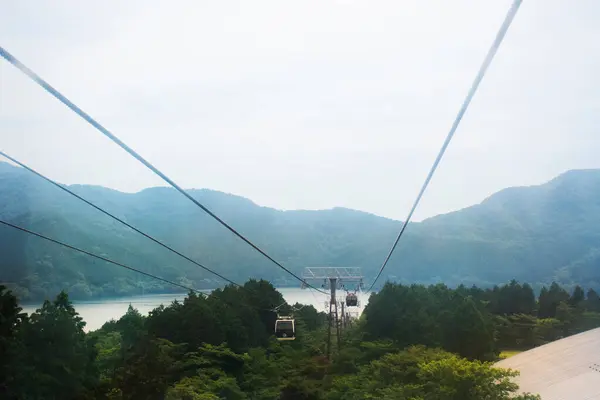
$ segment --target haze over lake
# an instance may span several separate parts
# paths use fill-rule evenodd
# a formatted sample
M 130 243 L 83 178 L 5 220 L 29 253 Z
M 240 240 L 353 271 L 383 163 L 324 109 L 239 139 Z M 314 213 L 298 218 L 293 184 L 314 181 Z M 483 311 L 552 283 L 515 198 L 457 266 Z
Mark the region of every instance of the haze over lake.
M 186 297 L 186 293 L 174 294 L 156 294 L 133 296 L 105 299 L 100 299 L 85 301 L 73 301 L 76 310 L 86 323 L 86 331 L 99 329 L 104 323 L 112 319 L 118 319 L 125 314 L 130 304 L 135 308 L 145 315 L 162 304 L 167 306 L 174 300 L 182 301 Z M 297 288 L 281 288 L 277 290 L 280 291 L 288 304 L 300 303 L 314 306 L 319 311 L 325 311 L 326 309 L 328 296 L 315 291 L 304 290 Z M 359 294 L 360 307 L 351 309 L 355 315 L 362 311 L 368 300 L 368 294 Z M 29 314 L 33 313 L 41 305 L 35 304 L 23 305 L 23 311 Z M 202 292 L 210 293 L 210 289 Z M 340 292 L 340 300 L 344 292 Z

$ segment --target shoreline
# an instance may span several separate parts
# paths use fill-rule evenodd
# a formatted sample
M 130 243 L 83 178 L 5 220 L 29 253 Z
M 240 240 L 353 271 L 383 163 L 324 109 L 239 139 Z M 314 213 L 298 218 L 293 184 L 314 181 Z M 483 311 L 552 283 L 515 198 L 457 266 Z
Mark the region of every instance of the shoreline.
M 69 298 L 73 304 L 77 304 L 109 301 L 133 297 L 152 296 L 166 296 L 175 295 L 173 296 L 187 295 L 189 292 L 161 291 L 149 291 L 142 294 L 143 293 L 102 296 L 94 296 L 83 298 L 69 296 Z M 23 301 L 17 297 L 19 300 L 19 306 L 24 307 L 29 307 L 37 305 L 41 306 L 46 300 L 52 301 L 60 293 L 56 293 L 53 297 L 49 298 L 29 299 Z M 196 291 L 204 293 L 209 293 L 214 290 L 223 288 L 223 286 L 215 288 L 208 288 L 196 289 Z M 276 286 L 275 290 L 296 288 L 296 286 Z
M 72 302 L 76 312 L 77 312 L 86 324 L 84 330 L 88 332 L 96 330 L 102 327 L 107 321 L 119 319 L 127 310 L 130 304 L 142 314 L 146 315 L 151 311 L 161 305 L 168 306 L 172 301 L 176 300 L 180 301 L 187 296 L 187 292 L 180 292 L 178 293 L 171 293 L 135 295 L 114 297 L 110 298 L 83 300 L 73 300 Z M 324 311 L 326 299 L 323 295 L 312 292 L 296 287 L 279 287 L 277 288 L 288 303 L 292 304 L 297 302 L 303 304 L 312 305 L 319 311 Z M 31 302 L 27 304 L 19 304 L 23 312 L 30 314 L 40 308 L 43 302 Z M 215 289 L 206 289 L 207 292 Z

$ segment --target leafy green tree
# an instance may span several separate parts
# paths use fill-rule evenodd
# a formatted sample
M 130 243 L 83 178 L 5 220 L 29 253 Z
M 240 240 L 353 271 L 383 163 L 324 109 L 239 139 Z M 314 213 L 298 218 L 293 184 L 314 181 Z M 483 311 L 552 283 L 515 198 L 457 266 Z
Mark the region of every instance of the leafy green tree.
M 182 303 L 176 301 L 167 307 L 161 306 L 150 312 L 147 323 L 149 333 L 157 337 L 166 339 L 174 343 L 186 343 L 188 346 L 188 351 L 192 351 L 202 345 L 202 343 L 207 343 L 216 345 L 222 343 L 226 340 L 223 327 L 218 314 L 210 305 L 205 297 L 194 293 L 189 293 Z
M 270 349 L 258 348 L 253 348 L 248 351 L 248 360 L 243 366 L 243 377 L 241 380 L 241 387 L 245 393 L 247 393 L 249 398 L 257 400 L 265 400 L 276 399 L 280 394 L 283 383 L 283 376 L 286 366 L 282 360 L 280 352 L 271 347 Z
M 19 352 L 22 351 L 22 345 L 18 337 L 21 326 L 26 320 L 26 313 L 21 313 L 22 309 L 18 304 L 17 299 L 5 286 L 0 285 L 0 397 L 10 398 L 11 394 L 8 389 L 14 384 L 15 376 L 21 371 L 22 365 L 17 365 Z
M 299 320 L 302 320 L 305 328 L 310 331 L 313 331 L 321 327 L 325 324 L 327 320 L 327 316 L 325 313 L 317 311 L 314 306 L 310 305 L 302 305 L 297 303 L 293 306 L 297 311 L 294 312 L 294 317 Z
M 20 310 L 15 300 L 0 290 L 1 340 L 14 340 L 20 350 L 10 364 L 11 390 L 4 398 L 21 399 L 103 398 L 113 400 L 139 399 L 198 400 L 232 399 L 283 400 L 390 399 L 420 400 L 437 399 L 536 399 L 528 395 L 513 397 L 517 388 L 510 380 L 514 374 L 473 359 L 492 359 L 495 354 L 495 331 L 501 344 L 533 345 L 600 323 L 600 315 L 561 301 L 556 308 L 556 319 L 537 320 L 530 314 L 506 314 L 492 316 L 486 296 L 508 290 L 523 294 L 525 286 L 514 282 L 496 290 L 485 291 L 462 286 L 454 290 L 442 285 L 388 285 L 372 298 L 362 317 L 342 334 L 342 344 L 331 361 L 324 357 L 326 330 L 322 323 L 322 315 L 313 308 L 296 304 L 297 338 L 292 342 L 278 342 L 272 336 L 273 304 L 281 300 L 280 295 L 267 281 L 251 281 L 242 287 L 227 287 L 202 297 L 192 293 L 183 301 L 154 309 L 147 318 L 132 307 L 117 321 L 110 321 L 97 331 L 85 335 L 83 322 L 63 292 L 52 302 L 48 302 L 28 319 L 20 317 Z M 441 347 L 468 357 L 463 358 L 434 347 Z
M 176 345 L 164 339 L 157 339 L 144 337 L 124 354 L 124 358 L 121 362 L 114 375 L 113 386 L 119 394 L 119 398 L 126 400 L 145 399 L 163 399 L 166 391 L 178 378 L 184 353 L 183 345 Z
M 597 292 L 593 289 L 589 289 L 587 293 L 586 304 L 587 311 L 588 310 L 594 312 L 600 312 L 600 297 Z
M 235 379 L 228 376 L 218 369 L 207 369 L 202 371 L 196 376 L 183 378 L 167 390 L 165 400 L 218 400 L 222 399 L 241 400 L 247 399 L 245 393 L 241 391 Z
M 505 400 L 515 398 L 525 400 L 539 399 L 535 396 L 513 397 L 518 387 L 509 380 L 517 374 L 511 371 L 494 368 L 491 364 L 478 361 L 470 361 L 445 351 L 416 346 L 397 353 L 388 354 L 360 368 L 357 374 L 336 376 L 326 395 L 327 400 L 356 399 L 401 399 L 478 400 L 482 399 Z
M 96 361 L 100 376 L 103 385 L 110 385 L 115 378 L 116 372 L 122 358 L 122 354 L 121 350 L 122 346 L 122 340 L 121 333 L 117 331 L 105 332 L 98 331 L 91 334 L 91 337 L 95 337 L 95 344 L 98 355 Z
M 577 285 L 578 286 L 575 286 L 574 290 L 568 302 L 570 306 L 575 307 L 582 305 L 585 299 L 585 293 L 581 286 Z
M 115 328 L 120 334 L 122 344 L 121 347 L 124 353 L 138 344 L 146 336 L 145 321 L 145 317 L 136 309 L 129 305 L 127 312 L 115 323 Z
M 504 349 L 528 349 L 538 345 L 538 338 L 536 330 L 538 319 L 532 315 L 526 314 L 515 314 L 517 315 L 499 316 L 496 319 L 497 340 L 499 346 Z
M 578 316 L 578 313 L 576 309 L 565 302 L 560 302 L 557 307 L 556 314 L 556 319 L 560 321 L 562 325 L 562 336 L 568 336 L 571 332 L 573 326 L 574 326 Z
M 198 349 L 198 351 L 190 354 L 199 356 L 199 360 L 204 360 L 201 365 L 209 365 L 224 371 L 225 373 L 237 376 L 241 374 L 244 364 L 247 360 L 247 356 L 238 354 L 234 352 L 224 344 L 216 346 L 205 344 Z
M 600 327 L 600 313 L 594 312 L 585 311 L 580 314 L 578 320 L 573 328 L 573 333 L 582 332 Z
M 433 398 L 441 400 L 470 400 L 491 399 L 495 400 L 506 399 L 514 399 L 531 400 L 540 399 L 540 397 L 528 394 L 514 397 L 514 393 L 518 390 L 518 385 L 512 382 L 511 378 L 516 377 L 519 372 L 494 368 L 490 364 L 477 361 L 468 361 L 453 355 L 449 355 L 444 358 L 425 362 L 419 365 L 418 379 L 422 384 L 423 389 L 426 394 L 424 398 Z
M 84 330 L 85 323 L 75 310 L 66 293 L 62 291 L 53 302 L 45 301 L 41 309 L 32 314 L 28 322 L 24 325 L 20 336 L 23 344 L 23 353 L 20 362 L 26 366 L 26 375 L 20 376 L 20 380 L 14 384 L 21 398 L 35 399 L 95 398 L 95 391 L 98 385 L 98 374 L 95 361 L 97 355 L 93 340 L 87 340 Z
M 556 316 L 556 312 L 558 305 L 562 302 L 568 302 L 570 298 L 569 294 L 557 283 L 553 282 L 548 290 L 546 287 L 542 287 L 538 301 L 538 316 L 541 318 L 552 318 Z
M 535 294 L 532 287 L 528 283 L 524 283 L 521 288 L 521 291 L 519 297 L 519 304 L 518 313 L 527 314 L 531 314 L 533 315 L 536 309 L 536 299 Z
M 542 345 L 558 339 L 562 338 L 563 332 L 563 323 L 555 318 L 547 318 L 543 319 L 541 318 L 536 321 L 535 336 L 537 341 L 536 345 Z
M 538 318 L 549 318 L 554 317 L 556 311 L 552 309 L 552 302 L 547 287 L 543 286 L 540 291 L 538 298 Z
M 196 382 L 200 379 L 188 378 L 184 378 L 168 389 L 164 400 L 221 400 L 220 397 L 213 393 L 207 393 L 205 390 L 206 385 L 202 382 Z
M 359 347 L 343 347 L 336 356 L 332 365 L 331 369 L 333 373 L 338 374 L 347 374 L 356 373 L 359 369 L 360 364 L 363 358 L 363 354 Z
M 281 313 L 288 314 L 291 310 L 287 305 L 282 295 L 270 282 L 263 280 L 256 280 L 252 279 L 245 283 L 243 287 L 247 304 L 257 311 L 265 331 L 266 336 L 271 336 L 273 333 L 273 329 L 278 313 L 271 311 L 276 307 L 283 305 L 281 309 Z
M 380 340 L 371 342 L 361 342 L 360 346 L 362 358 L 365 362 L 370 362 L 383 356 L 389 353 L 393 353 L 402 349 L 389 339 Z
M 372 341 L 390 338 L 398 348 L 419 344 L 435 347 L 442 347 L 448 350 L 457 352 L 466 357 L 482 359 L 492 359 L 496 351 L 494 343 L 494 325 L 491 316 L 481 302 L 464 296 L 458 291 L 452 290 L 443 285 L 434 285 L 427 287 L 420 285 L 405 286 L 397 284 L 387 283 L 379 293 L 371 295 L 370 301 L 364 311 L 364 326 L 366 339 Z
M 535 295 L 531 286 L 527 284 L 521 285 L 516 280 L 512 280 L 509 284 L 493 288 L 495 289 L 488 294 L 493 297 L 492 302 L 493 306 L 490 310 L 495 314 L 505 315 L 520 314 L 531 314 L 534 312 L 536 303 Z
M 472 359 L 491 360 L 495 359 L 498 353 L 495 347 L 495 329 L 493 320 L 481 304 L 477 304 L 469 297 L 463 297 L 457 293 L 453 293 L 449 302 L 444 306 L 448 311 L 442 313 L 440 317 L 442 326 L 442 347 L 448 351 L 454 352 L 468 358 Z
M 190 293 L 183 303 L 175 302 L 167 307 L 159 307 L 150 313 L 147 323 L 149 332 L 154 336 L 166 339 L 175 343 L 187 343 L 189 351 L 193 351 L 204 343 L 216 345 L 226 342 L 230 348 L 238 352 L 246 351 L 250 348 L 258 346 L 266 346 L 272 335 L 277 315 L 273 308 L 282 305 L 286 305 L 281 295 L 269 282 L 251 280 L 242 287 L 227 286 L 223 289 L 217 289 L 206 297 Z M 308 307 L 305 314 L 313 318 Z
M 286 378 L 281 389 L 280 400 L 295 400 L 299 399 L 310 400 L 318 400 L 322 398 L 324 391 L 323 382 L 327 374 L 328 362 L 324 356 L 316 356 L 308 357 L 299 357 L 294 360 L 294 367 L 287 371 Z
M 273 319 L 273 325 L 270 327 L 265 326 L 257 307 L 250 298 L 248 291 L 244 288 L 240 288 L 231 286 L 213 291 L 207 300 L 209 305 L 217 314 L 224 334 L 225 340 L 229 347 L 235 351 L 241 352 L 246 351 L 251 347 L 264 346 L 273 332 L 275 320 Z M 276 319 L 276 314 L 268 309 L 263 311 L 266 313 L 270 312 Z
M 220 399 L 246 399 L 246 394 L 238 387 L 237 377 L 241 377 L 243 364 L 248 360 L 248 356 L 236 354 L 224 345 L 214 346 L 205 344 L 195 352 L 187 353 L 178 357 L 170 372 L 170 378 L 174 383 L 167 391 L 167 398 L 193 398 L 205 396 L 209 399 L 211 394 Z
M 372 341 L 383 339 L 392 339 L 399 348 L 414 344 L 433 345 L 440 345 L 442 334 L 437 317 L 440 311 L 440 305 L 446 300 L 434 298 L 433 291 L 429 291 L 425 286 L 419 285 L 408 286 L 390 283 L 386 283 L 379 293 L 372 294 L 364 311 L 365 323 L 364 327 L 367 340 Z M 445 291 L 445 288 L 439 288 L 440 298 Z

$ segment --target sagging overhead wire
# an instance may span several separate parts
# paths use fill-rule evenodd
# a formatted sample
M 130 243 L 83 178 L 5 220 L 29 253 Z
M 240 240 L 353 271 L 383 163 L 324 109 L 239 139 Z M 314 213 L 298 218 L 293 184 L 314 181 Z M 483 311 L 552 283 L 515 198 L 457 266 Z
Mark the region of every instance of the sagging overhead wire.
M 183 285 L 177 283 L 141 270 L 134 268 L 99 255 L 87 251 L 68 244 L 38 233 L 2 220 L 0 220 L 0 224 L 2 224 L 51 242 L 70 249 L 76 251 L 112 264 L 149 277 L 180 288 L 203 295 L 203 293 L 196 289 Z
M 152 241 L 182 258 L 192 263 L 198 267 L 235 286 L 240 286 L 240 285 L 203 265 L 188 257 L 153 237 L 147 234 L 123 220 L 77 194 L 72 191 L 65 186 L 60 184 L 45 176 L 16 159 L 1 151 L 0 150 L 0 155 L 13 162 L 69 194 L 122 224 Z
M 0 55 L 7 61 L 35 82 L 50 94 L 107 137 L 157 175 L 223 226 L 258 252 L 270 261 L 293 277 L 309 287 L 321 292 L 326 293 L 309 284 L 266 253 L 266 252 L 252 242 L 198 201 L 177 184 L 117 137 L 88 114 L 72 102 L 33 71 L 25 65 L 0 45 Z
M 523 0 L 514 0 L 499 30 L 491 47 L 488 52 L 462 105 L 438 154 L 429 172 L 407 217 L 404 221 L 400 231 L 394 242 L 377 275 L 368 290 L 370 292 L 388 263 L 393 253 L 423 195 L 445 152 L 457 129 L 488 68 L 497 52 Z

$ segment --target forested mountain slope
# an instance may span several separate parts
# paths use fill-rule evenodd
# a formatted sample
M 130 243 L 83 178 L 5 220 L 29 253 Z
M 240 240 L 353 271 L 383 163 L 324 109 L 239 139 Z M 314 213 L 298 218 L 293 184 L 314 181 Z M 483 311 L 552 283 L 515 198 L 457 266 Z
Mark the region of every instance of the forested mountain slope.
M 556 279 L 566 284 L 585 282 L 586 286 L 600 286 L 600 264 L 600 170 L 569 171 L 544 185 L 503 190 L 478 205 L 411 225 L 382 278 L 406 281 L 492 284 L 515 279 L 532 282 L 547 282 Z M 209 190 L 190 190 L 191 194 L 289 268 L 299 273 L 306 266 L 360 266 L 370 280 L 376 272 L 400 227 L 400 222 L 357 211 L 340 208 L 316 211 L 283 211 L 258 206 L 246 198 Z M 0 162 L 0 218 L 166 278 L 201 287 L 214 287 L 220 283 L 211 276 L 28 172 Z M 277 268 L 262 258 L 171 188 L 149 188 L 133 195 L 95 186 L 71 185 L 72 190 L 209 267 L 234 280 L 261 277 L 280 285 L 295 284 Z M 73 298 L 170 290 L 166 287 L 114 266 L 94 260 L 0 225 L 0 282 L 8 283 L 25 299 L 53 296 L 61 289 L 68 289 Z

